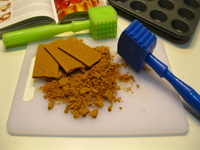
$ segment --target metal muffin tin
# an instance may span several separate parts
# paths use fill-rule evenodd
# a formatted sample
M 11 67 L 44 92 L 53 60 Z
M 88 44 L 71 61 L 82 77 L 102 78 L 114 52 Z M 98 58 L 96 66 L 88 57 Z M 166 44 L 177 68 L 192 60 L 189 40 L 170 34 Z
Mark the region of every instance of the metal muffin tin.
M 171 35 L 176 38 L 181 39 L 186 39 L 191 37 L 194 32 L 198 22 L 200 15 L 200 2 L 197 0 L 108 0 L 109 4 L 131 15 L 136 18 L 149 24 Z

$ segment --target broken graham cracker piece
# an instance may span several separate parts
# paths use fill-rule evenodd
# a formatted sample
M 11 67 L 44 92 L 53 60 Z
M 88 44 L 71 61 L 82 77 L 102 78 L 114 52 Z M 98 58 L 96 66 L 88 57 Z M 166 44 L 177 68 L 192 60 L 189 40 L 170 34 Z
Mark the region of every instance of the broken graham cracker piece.
M 113 106 L 111 104 L 108 108 L 108 112 L 111 112 Z
M 101 53 L 95 50 L 89 46 L 85 44 L 81 41 L 73 37 L 69 37 L 61 44 L 59 46 L 60 49 L 73 57 L 84 64 L 89 68 L 101 59 Z
M 34 78 L 58 78 L 59 76 L 59 66 L 58 64 L 45 49 L 45 44 L 39 44 L 38 47 L 36 57 L 35 63 L 32 76 Z
M 71 110 L 71 114 L 73 114 L 73 116 L 75 119 L 80 117 L 78 110 L 73 111 L 75 110 Z
M 86 67 L 80 62 L 70 56 L 66 53 L 62 51 L 59 48 L 58 50 L 58 46 L 62 44 L 63 42 L 64 44 L 64 40 L 62 39 L 60 39 L 45 45 L 45 48 L 59 64 L 65 71 L 68 74 L 77 69 L 84 68 Z M 68 46 L 63 46 L 66 47 Z
M 85 108 L 79 109 L 79 114 L 83 116 L 83 117 L 87 116 L 85 115 L 91 111 L 86 107 Z
M 99 112 L 97 108 L 94 109 L 90 112 L 89 113 L 91 117 L 96 118 L 98 113 Z

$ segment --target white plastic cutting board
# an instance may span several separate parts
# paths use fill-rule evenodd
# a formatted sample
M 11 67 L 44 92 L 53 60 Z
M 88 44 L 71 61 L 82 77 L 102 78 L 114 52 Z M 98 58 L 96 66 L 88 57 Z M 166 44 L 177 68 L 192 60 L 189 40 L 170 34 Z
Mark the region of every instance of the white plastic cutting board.
M 17 85 L 7 124 L 8 132 L 14 135 L 32 135 L 55 136 L 124 136 L 147 135 L 159 135 L 180 134 L 184 134 L 188 129 L 188 124 L 183 106 L 179 96 L 170 84 L 165 79 L 161 79 L 152 69 L 149 71 L 141 70 L 138 74 L 129 67 L 122 69 L 122 73 L 128 72 L 134 76 L 136 81 L 133 86 L 132 91 L 135 93 L 120 90 L 117 95 L 122 97 L 123 102 L 119 103 L 115 103 L 111 112 L 107 112 L 108 104 L 99 110 L 99 114 L 95 120 L 89 116 L 85 118 L 81 117 L 75 120 L 71 114 L 64 114 L 64 109 L 65 105 L 56 105 L 51 111 L 47 111 L 48 101 L 44 99 L 42 92 L 37 90 L 39 86 L 45 83 L 43 80 L 38 80 L 34 81 L 31 77 L 33 75 L 29 72 L 31 63 L 36 53 L 39 42 L 35 42 L 28 45 L 27 51 L 24 60 Z M 104 45 L 110 47 L 110 51 L 115 55 L 115 61 L 121 62 L 122 58 L 116 54 L 117 48 L 117 43 L 118 39 L 101 40 L 95 41 L 89 37 L 83 37 L 83 42 L 92 47 Z M 153 54 L 162 61 L 169 66 L 168 60 L 163 43 L 159 40 Z M 34 96 L 28 101 L 23 100 L 26 84 L 28 82 L 32 82 L 32 88 L 35 87 Z M 130 83 L 118 83 L 123 88 L 130 86 Z M 49 40 L 47 41 L 42 41 L 39 43 L 47 43 L 52 42 Z M 136 84 L 140 85 L 139 89 L 136 88 Z M 118 109 L 122 106 L 122 110 Z

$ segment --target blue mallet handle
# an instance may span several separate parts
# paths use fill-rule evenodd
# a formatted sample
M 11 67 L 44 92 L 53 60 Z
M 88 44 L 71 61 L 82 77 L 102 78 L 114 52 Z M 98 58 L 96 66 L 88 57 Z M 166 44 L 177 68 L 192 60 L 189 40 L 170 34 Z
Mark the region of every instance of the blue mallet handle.
M 200 115 L 200 95 L 192 88 L 179 79 L 175 76 L 168 70 L 168 66 L 163 63 L 159 60 L 153 55 L 150 52 L 149 55 L 146 57 L 145 62 L 154 69 L 155 72 L 162 78 L 162 77 L 166 79 L 176 90 L 185 101 Z

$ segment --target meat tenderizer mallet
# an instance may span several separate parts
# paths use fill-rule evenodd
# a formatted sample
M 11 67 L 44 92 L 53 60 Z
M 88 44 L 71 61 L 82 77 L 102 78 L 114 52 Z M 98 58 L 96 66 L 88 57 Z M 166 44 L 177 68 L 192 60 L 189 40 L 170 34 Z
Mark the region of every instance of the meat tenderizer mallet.
M 69 24 L 55 25 L 48 25 L 31 28 L 20 30 L 15 31 L 6 33 L 2 35 L 3 42 L 6 47 L 9 46 L 13 46 L 22 44 L 27 43 L 33 41 L 49 38 L 62 33 L 70 31 L 76 32 L 88 29 L 90 30 L 91 37 L 96 40 L 96 39 L 111 38 L 115 38 L 117 34 L 117 13 L 113 7 L 109 5 L 105 6 L 101 6 L 97 7 L 89 8 L 88 13 L 89 19 L 87 20 L 77 21 L 73 21 Z
M 153 34 L 137 20 L 134 20 L 122 33 L 119 39 L 118 44 L 118 53 L 133 69 L 137 72 L 139 72 L 145 64 L 146 62 L 162 79 L 162 77 L 166 79 L 176 90 L 185 101 L 200 115 L 200 95 L 193 89 L 175 76 L 168 70 L 168 66 L 167 66 L 155 57 L 152 53 L 156 45 L 157 41 L 155 34 Z

